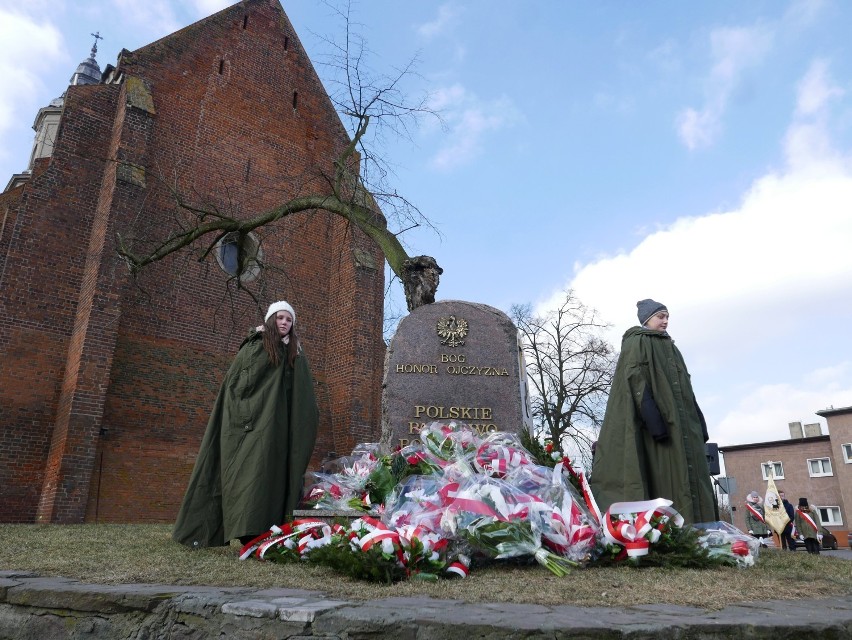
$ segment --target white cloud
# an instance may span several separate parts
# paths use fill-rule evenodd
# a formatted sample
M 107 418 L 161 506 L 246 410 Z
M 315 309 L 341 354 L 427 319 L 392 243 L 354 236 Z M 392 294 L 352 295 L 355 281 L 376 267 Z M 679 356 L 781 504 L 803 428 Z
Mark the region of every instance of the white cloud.
M 796 119 L 787 132 L 784 142 L 785 155 L 789 166 L 800 173 L 818 174 L 831 170 L 831 166 L 845 164 L 842 156 L 832 145 L 831 136 L 826 122 L 833 102 L 843 97 L 844 91 L 833 82 L 828 70 L 829 66 L 827 60 L 819 59 L 813 62 L 797 87 Z
M 782 20 L 796 30 L 797 29 L 809 26 L 815 21 L 827 4 L 826 0 L 793 0 L 788 7 Z
M 623 330 L 637 323 L 635 301 L 648 297 L 666 302 L 673 316 L 669 329 L 684 351 L 692 374 L 701 371 L 695 386 L 712 428 L 711 437 L 727 444 L 785 438 L 789 421 L 815 422 L 813 412 L 830 404 L 843 407 L 852 404 L 852 365 L 847 362 L 821 364 L 816 354 L 811 361 L 788 361 L 783 369 L 766 370 L 763 356 L 796 345 L 806 352 L 810 336 L 831 319 L 820 310 L 830 309 L 833 315 L 852 318 L 852 253 L 848 247 L 852 232 L 852 163 L 848 154 L 832 146 L 829 108 L 840 94 L 833 90 L 824 65 L 817 61 L 799 85 L 799 104 L 808 104 L 790 124 L 785 139 L 786 166 L 755 181 L 734 209 L 684 217 L 649 232 L 634 248 L 574 266 L 574 275 L 568 284 L 585 304 L 597 309 L 614 327 L 608 338 L 618 347 Z M 547 308 L 558 303 L 555 297 L 540 306 Z M 820 368 L 805 377 L 802 370 Z
M 449 142 L 433 156 L 430 164 L 436 169 L 447 170 L 463 165 L 479 154 L 485 144 L 485 140 L 488 134 L 505 129 L 518 121 L 520 117 L 513 103 L 505 96 L 489 102 L 484 102 L 460 85 L 456 84 L 449 87 L 442 88 L 433 93 L 429 107 L 441 112 L 450 129 L 450 133 L 445 137 Z
M 34 118 L 38 91 L 44 88 L 39 77 L 57 63 L 66 63 L 68 59 L 64 48 L 62 35 L 56 27 L 47 20 L 30 16 L 10 9 L 0 8 L 0 40 L 3 44 L 3 54 L 0 58 L 0 77 L 4 78 L 0 86 L 0 133 L 13 125 L 18 126 L 19 121 Z M 69 67 L 69 77 L 74 69 Z M 62 90 L 57 89 L 57 97 Z
M 724 90 L 730 90 L 731 86 L 735 84 L 744 70 L 761 63 L 771 48 L 773 37 L 773 32 L 764 26 L 749 27 L 722 28 L 713 31 L 710 36 L 712 54 L 714 62 L 710 77 L 711 84 Z
M 417 32 L 426 40 L 430 40 L 445 33 L 455 25 L 460 14 L 459 9 L 449 4 L 442 4 L 438 9 L 438 14 L 434 20 L 421 25 L 417 28 Z
M 852 398 L 852 385 L 843 385 L 839 380 L 849 380 L 850 362 L 845 362 L 832 368 L 813 372 L 792 382 L 759 386 L 741 397 L 727 412 L 723 419 L 711 428 L 711 437 L 722 445 L 730 445 L 788 439 L 790 435 L 788 426 L 790 422 L 798 421 L 803 424 L 820 423 L 823 434 L 827 433 L 826 421 L 814 413 L 833 404 L 838 406 Z
M 647 58 L 665 72 L 675 72 L 681 70 L 683 65 L 682 60 L 682 54 L 679 50 L 677 44 L 673 39 L 669 38 L 647 53 Z
M 192 4 L 195 6 L 200 18 L 206 17 L 215 13 L 235 3 L 231 0 L 192 0 Z
M 140 39 L 143 44 L 170 34 L 185 26 L 175 13 L 174 4 L 171 0 L 146 0 L 142 2 L 135 0 L 112 0 L 117 15 L 124 24 L 139 25 L 135 31 L 139 35 L 146 34 Z
M 720 109 L 708 107 L 700 111 L 690 108 L 684 109 L 677 117 L 677 131 L 682 141 L 690 150 L 710 146 L 714 140 L 720 128 Z
M 790 298 L 848 293 L 852 298 L 852 252 L 848 251 L 848 241 L 852 236 L 852 217 L 847 206 L 852 200 L 852 174 L 843 172 L 842 167 L 824 165 L 820 176 L 807 172 L 765 176 L 752 187 L 737 210 L 694 217 L 684 217 L 646 237 L 630 251 L 577 268 L 571 285 L 584 302 L 596 308 L 622 331 L 635 321 L 634 301 L 650 296 L 668 303 L 672 314 L 672 331 L 693 345 L 723 343 L 729 330 L 723 323 L 706 323 L 706 318 L 736 311 L 740 331 L 753 335 L 755 343 L 768 339 L 775 330 L 773 315 L 790 304 Z M 809 247 L 819 250 L 819 260 L 803 256 L 802 249 Z M 723 359 L 733 354 L 720 346 L 714 357 Z
M 430 95 L 430 108 L 436 111 L 442 111 L 447 109 L 454 108 L 467 100 L 467 93 L 462 85 L 457 83 L 448 87 L 440 87 Z
M 687 107 L 676 116 L 676 129 L 683 143 L 691 150 L 712 145 L 721 128 L 722 120 L 725 114 L 731 94 L 738 85 L 744 72 L 748 69 L 759 65 L 771 49 L 774 35 L 772 30 L 764 26 L 749 27 L 722 28 L 711 31 L 710 40 L 712 66 L 704 82 L 705 104 L 701 108 Z
M 834 84 L 828 74 L 828 62 L 822 58 L 813 62 L 808 71 L 799 84 L 798 88 L 797 115 L 803 116 L 814 115 L 821 111 L 829 100 L 843 96 L 844 92 L 841 88 Z

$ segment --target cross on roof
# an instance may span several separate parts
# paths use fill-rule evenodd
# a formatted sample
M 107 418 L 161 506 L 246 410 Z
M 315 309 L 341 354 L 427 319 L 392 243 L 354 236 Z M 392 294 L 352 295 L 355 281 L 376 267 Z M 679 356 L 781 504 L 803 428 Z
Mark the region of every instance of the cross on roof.
M 89 34 L 92 35 L 95 39 L 95 41 L 92 48 L 92 57 L 96 56 L 97 50 L 97 42 L 99 39 L 103 39 L 103 37 L 99 35 L 99 30 L 94 33 Z

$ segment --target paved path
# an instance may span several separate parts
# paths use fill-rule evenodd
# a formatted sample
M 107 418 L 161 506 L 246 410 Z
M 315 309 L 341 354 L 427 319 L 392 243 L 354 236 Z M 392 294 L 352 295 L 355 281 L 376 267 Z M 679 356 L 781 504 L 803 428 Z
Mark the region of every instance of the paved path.
M 849 598 L 741 603 L 716 612 L 664 604 L 618 608 L 500 604 L 474 604 L 425 598 L 389 598 L 361 603 L 330 599 L 318 592 L 293 590 L 174 586 L 143 584 L 117 585 L 94 585 L 61 578 L 42 578 L 22 572 L 0 571 L 0 640 L 86 639 L 91 640 L 151 639 L 200 640 L 226 638 L 241 640 L 326 638 L 344 640 L 384 638 L 411 640 L 462 640 L 502 638 L 688 639 L 744 638 L 782 640 L 807 634 L 810 638 L 852 639 L 852 602 Z

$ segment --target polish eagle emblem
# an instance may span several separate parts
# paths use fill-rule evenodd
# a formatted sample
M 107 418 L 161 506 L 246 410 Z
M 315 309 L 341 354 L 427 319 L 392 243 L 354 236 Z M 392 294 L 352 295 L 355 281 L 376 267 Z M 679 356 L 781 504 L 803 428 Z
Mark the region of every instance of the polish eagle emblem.
M 464 339 L 468 332 L 468 322 L 462 318 L 451 315 L 451 316 L 439 319 L 437 323 L 436 331 L 441 340 L 441 344 L 446 346 L 453 347 L 464 345 Z

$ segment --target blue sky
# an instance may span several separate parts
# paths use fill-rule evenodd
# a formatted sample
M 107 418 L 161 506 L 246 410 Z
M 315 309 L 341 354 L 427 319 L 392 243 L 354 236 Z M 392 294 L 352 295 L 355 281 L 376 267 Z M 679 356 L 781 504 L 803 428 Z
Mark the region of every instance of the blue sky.
M 788 421 L 818 422 L 817 409 L 852 405 L 852 359 L 848 329 L 852 324 L 852 69 L 852 4 L 843 1 L 595 2 L 468 0 L 441 3 L 362 0 L 354 10 L 380 70 L 418 55 L 420 79 L 410 88 L 429 92 L 446 119 L 446 131 L 426 121 L 411 141 L 392 144 L 386 151 L 397 169 L 396 185 L 440 228 L 443 238 L 419 230 L 405 237 L 411 253 L 434 255 L 445 270 L 437 297 L 482 302 L 504 310 L 527 301 L 545 310 L 567 286 L 612 324 L 611 340 L 618 346 L 622 332 L 635 322 L 635 301 L 648 296 L 665 302 L 673 314 L 669 329 L 685 356 L 714 441 L 730 444 L 786 438 Z M 26 167 L 34 135 L 30 127 L 39 108 L 61 94 L 77 64 L 88 55 L 96 29 L 103 36 L 97 57 L 102 69 L 124 48 L 133 50 L 230 4 L 215 0 L 29 0 L 0 2 L 0 184 Z M 284 0 L 283 5 L 312 58 L 323 51 L 318 36 L 339 33 L 327 7 L 314 0 Z

